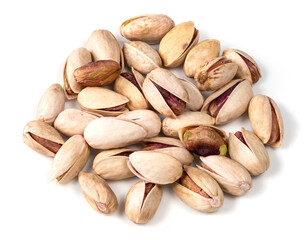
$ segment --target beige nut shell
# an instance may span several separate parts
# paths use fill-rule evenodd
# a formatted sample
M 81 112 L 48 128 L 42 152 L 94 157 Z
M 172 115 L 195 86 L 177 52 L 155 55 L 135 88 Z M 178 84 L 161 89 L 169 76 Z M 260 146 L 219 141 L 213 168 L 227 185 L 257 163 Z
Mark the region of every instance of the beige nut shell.
M 189 81 L 181 78 L 179 78 L 183 86 L 187 92 L 189 97 L 189 100 L 187 104 L 186 105 L 187 109 L 191 110 L 192 111 L 199 111 L 203 105 L 204 101 L 204 97 L 195 85 Z

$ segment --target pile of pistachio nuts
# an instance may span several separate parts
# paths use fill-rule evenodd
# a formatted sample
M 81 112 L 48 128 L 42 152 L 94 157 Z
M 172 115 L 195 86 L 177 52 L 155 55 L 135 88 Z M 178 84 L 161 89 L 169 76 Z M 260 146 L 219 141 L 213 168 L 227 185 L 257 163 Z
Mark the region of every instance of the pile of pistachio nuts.
M 220 56 L 220 42 L 212 38 L 199 42 L 199 31 L 191 21 L 175 25 L 174 21 L 166 15 L 157 14 L 133 17 L 123 22 L 119 28 L 122 36 L 127 39 L 122 48 L 112 33 L 107 30 L 96 30 L 90 35 L 86 46 L 74 50 L 67 58 L 63 72 L 63 85 L 53 84 L 43 94 L 38 105 L 37 120 L 30 121 L 23 129 L 23 140 L 31 148 L 37 152 L 54 158 L 51 174 L 51 178 L 61 185 L 77 177 L 84 197 L 93 209 L 102 214 L 110 214 L 117 210 L 118 202 L 115 194 L 106 182 L 108 180 L 117 181 L 132 177 L 137 177 L 142 180 L 132 186 L 126 196 L 125 207 L 126 216 L 135 223 L 146 223 L 153 217 L 157 210 L 162 197 L 162 185 L 171 184 L 176 195 L 187 205 L 202 212 L 213 212 L 223 205 L 224 197 L 223 192 L 233 195 L 242 195 L 251 189 L 251 176 L 260 175 L 268 169 L 270 162 L 265 146 L 280 147 L 283 139 L 283 123 L 280 111 L 275 102 L 268 96 L 253 94 L 252 85 L 259 81 L 261 76 L 259 68 L 254 59 L 241 50 L 227 49 Z M 254 132 L 241 127 L 240 131 L 228 134 L 218 127 L 240 117 L 247 110 Z M 92 172 L 82 172 L 88 160 L 91 148 L 103 150 L 94 158 Z M 172 73 L 169 69 L 182 66 L 186 77 L 194 79 L 195 84 Z M 65 109 L 66 100 L 77 100 L 80 107 Z M 205 101 L 201 91 L 214 91 Z M 149 44 L 159 44 L 158 52 Z M 135 150 L 127 146 L 138 144 Z M 67 137 L 65 142 L 61 134 Z

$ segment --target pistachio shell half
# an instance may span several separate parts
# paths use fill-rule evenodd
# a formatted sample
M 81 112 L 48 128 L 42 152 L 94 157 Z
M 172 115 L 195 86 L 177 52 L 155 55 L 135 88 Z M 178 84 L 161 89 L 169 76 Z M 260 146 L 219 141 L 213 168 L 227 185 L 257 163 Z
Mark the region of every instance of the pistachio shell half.
M 196 86 L 194 84 L 187 80 L 180 78 L 179 79 L 187 92 L 189 97 L 189 100 L 187 104 L 186 105 L 187 109 L 188 109 L 192 111 L 196 111 L 200 110 L 204 102 L 204 100 L 203 96 Z

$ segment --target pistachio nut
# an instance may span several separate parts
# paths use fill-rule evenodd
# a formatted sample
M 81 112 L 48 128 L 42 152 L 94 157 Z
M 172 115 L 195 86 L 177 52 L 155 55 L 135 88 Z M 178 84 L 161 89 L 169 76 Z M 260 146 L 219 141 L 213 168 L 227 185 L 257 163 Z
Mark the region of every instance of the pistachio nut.
M 138 177 L 144 180 L 157 184 L 169 184 L 174 182 L 181 177 L 182 173 L 182 166 L 180 162 L 171 156 L 167 154 L 159 152 L 149 151 L 138 151 L 133 153 L 129 156 L 129 160 L 127 164 L 131 172 Z
M 218 89 L 222 87 L 233 79 L 236 74 L 238 67 L 238 65 L 230 60 L 229 60 L 224 57 L 219 57 L 207 62 L 197 69 L 195 75 L 194 79 L 199 90 L 204 91 L 213 91 Z
M 252 184 L 252 180 L 250 175 L 248 171 L 239 163 L 229 158 L 222 156 L 210 156 L 206 157 L 200 157 L 202 164 L 197 167 L 203 170 L 215 179 L 221 187 L 223 191 L 233 195 L 238 195 L 236 196 L 242 195 L 250 189 Z
M 125 107 L 127 102 L 130 100 L 124 96 L 113 91 L 105 88 L 97 87 L 87 87 L 81 91 L 78 95 L 77 99 L 79 104 L 82 108 L 91 112 L 101 114 L 105 116 L 116 116 L 120 114 L 128 111 L 129 110 Z
M 26 145 L 27 145 L 33 150 L 41 154 L 49 156 L 54 157 L 55 155 L 64 143 L 64 141 L 62 137 L 55 128 L 44 122 L 42 122 L 37 120 L 33 120 L 35 121 L 31 121 L 24 127 L 23 132 L 23 140 Z
M 84 196 L 86 200 L 93 209 L 100 213 L 105 214 L 110 214 L 116 211 L 118 207 L 118 202 L 116 197 L 114 193 L 105 180 L 96 174 L 88 172 L 80 172 L 78 178 L 79 184 Z
M 222 130 L 214 126 L 198 125 L 193 125 L 182 128 L 178 131 L 179 137 L 181 141 L 189 151 L 201 156 L 216 155 L 220 155 L 225 156 L 227 153 L 227 138 L 226 133 Z
M 92 87 L 109 85 L 110 84 L 118 77 L 121 71 L 121 69 L 120 65 L 116 61 L 110 60 L 97 60 L 99 61 L 91 62 L 76 69 L 75 69 L 74 73 L 74 77 L 77 83 L 78 83 L 84 86 L 90 86 Z
M 187 77 L 194 77 L 195 74 L 198 68 L 199 68 L 206 63 L 219 56 L 220 48 L 220 43 L 218 40 L 214 39 L 209 39 L 203 41 L 199 43 L 190 50 L 185 59 L 185 62 L 183 68 L 184 72 Z
M 153 70 L 154 69 L 162 66 L 162 61 L 157 51 L 152 48 L 151 46 L 144 42 L 138 41 L 134 41 L 130 42 L 124 43 L 123 50 L 126 63 L 129 67 L 132 67 L 143 74 L 147 74 Z
M 162 59 L 163 63 L 165 67 L 172 67 L 172 68 L 180 66 L 183 62 L 186 56 L 193 46 L 197 44 L 199 39 L 199 31 L 195 27 L 193 21 L 188 21 L 190 22 L 185 22 L 181 23 L 170 30 L 162 39 L 159 46 L 159 53 Z
M 144 139 L 147 135 L 147 131 L 141 126 L 133 122 L 122 120 L 116 118 L 108 117 L 104 117 L 102 118 L 96 119 L 89 123 L 85 129 L 84 136 L 88 144 L 92 147 L 96 149 L 109 149 L 122 147 L 137 143 Z
M 37 112 L 37 119 L 40 121 L 45 122 L 51 125 L 52 125 L 56 118 L 59 113 L 64 110 L 65 102 L 65 95 L 63 89 L 60 84 L 52 84 L 44 93 L 41 98 L 38 105 Z
M 162 129 L 163 133 L 167 136 L 178 137 L 178 130 L 184 127 L 192 125 L 201 125 L 199 124 L 206 125 L 214 125 L 215 123 L 215 118 L 212 117 L 206 113 L 202 112 L 192 112 L 188 111 L 190 112 L 185 112 L 175 118 L 166 117 L 162 122 Z
M 269 145 L 273 147 L 280 147 L 282 143 L 283 138 L 284 130 L 283 120 L 279 109 L 277 105 L 272 98 L 262 95 L 257 95 L 252 98 L 250 102 L 248 111 L 251 124 L 256 135 L 260 138 L 263 143 Z
M 89 123 L 93 120 L 98 118 L 98 117 L 94 115 L 79 109 L 74 108 L 70 108 L 63 111 L 58 115 L 54 123 L 54 127 L 58 130 L 65 135 L 70 137 L 74 135 L 83 135 L 84 131 L 84 130 Z
M 133 74 L 125 72 L 121 73 L 119 77 L 115 80 L 114 86 L 114 90 L 120 94 L 128 98 L 130 100 L 127 104 L 128 109 L 132 110 L 141 109 L 148 109 L 149 107 L 148 103 L 144 96 L 142 88 L 142 83 L 143 85 L 144 78 L 140 73 L 136 74 Z M 135 72 L 136 70 L 132 68 L 132 71 Z M 140 75 L 140 79 L 138 79 L 139 77 Z
M 186 105 L 186 108 L 192 111 L 196 111 L 200 110 L 203 105 L 204 100 L 203 96 L 196 86 L 194 84 L 187 80 L 180 78 L 179 79 L 187 92 L 189 97 L 189 101 Z
M 177 196 L 185 203 L 189 206 L 197 210 L 204 212 L 213 212 L 220 208 L 223 204 L 224 199 L 222 190 L 216 181 L 208 174 L 204 171 L 195 167 L 188 166 L 184 166 L 184 171 L 182 177 L 177 181 L 173 185 L 173 189 Z
M 127 162 L 129 158 L 129 155 L 135 151 L 135 150 L 124 148 L 120 148 L 122 149 L 117 149 L 107 150 L 100 153 L 95 157 L 93 163 L 93 167 L 92 167 L 95 172 L 104 179 L 115 180 L 120 180 L 132 177 L 135 175 L 128 169 Z
M 128 218 L 132 221 L 137 224 L 141 224 L 146 223 L 153 218 L 157 210 L 161 200 L 162 196 L 162 187 L 153 183 L 147 183 L 144 181 L 140 181 L 133 186 L 129 191 L 126 197 L 125 206 L 125 213 Z
M 216 119 L 216 125 L 224 124 L 237 118 L 243 114 L 247 109 L 250 101 L 253 95 L 253 91 L 251 85 L 248 80 L 242 79 L 237 79 L 232 81 L 209 96 L 204 103 L 203 107 L 202 107 L 201 111 L 208 113 Z
M 111 60 L 115 61 L 120 64 L 122 71 L 124 68 L 124 59 L 123 55 L 122 50 L 118 42 L 111 32 L 107 30 L 94 30 L 88 39 L 86 48 L 90 51 L 92 55 L 93 61 L 104 60 Z
M 66 96 L 68 100 L 76 98 L 78 93 L 84 88 L 84 86 L 76 82 L 73 74 L 75 69 L 76 69 L 92 61 L 91 54 L 86 48 L 78 48 L 73 51 L 68 57 L 66 61 L 63 73 L 63 83 Z
M 146 77 L 143 84 L 143 91 L 146 98 L 153 107 L 156 110 L 165 116 L 174 118 L 178 115 L 182 114 L 186 108 L 186 103 L 189 102 L 189 98 L 188 94 L 186 90 L 183 86 L 181 82 L 174 74 L 167 70 L 161 68 L 157 68 L 150 72 Z
M 161 127 L 161 120 L 159 116 L 153 111 L 149 110 L 136 110 L 128 112 L 127 112 L 120 115 L 115 118 L 119 119 L 132 122 L 141 126 L 147 131 L 147 135 L 146 138 L 151 138 L 156 136 L 160 133 Z
M 231 158 L 235 160 L 241 164 L 249 171 L 251 175 L 256 176 L 265 172 L 269 168 L 270 162 L 268 153 L 264 145 L 258 137 L 253 133 L 243 128 L 242 127 L 241 131 L 238 131 L 234 134 L 229 132 L 229 154 Z
M 143 140 L 143 142 L 145 146 L 141 151 L 154 151 L 164 153 L 169 155 L 180 161 L 182 165 L 189 165 L 193 162 L 194 158 L 194 157 L 183 145 L 180 140 L 174 138 L 164 137 L 155 137 L 153 138 L 148 138 Z
M 71 137 L 64 143 L 55 156 L 53 163 L 51 174 L 51 180 L 56 180 L 57 183 L 63 184 L 68 182 L 78 175 L 85 165 L 86 164 L 90 154 L 90 149 L 83 136 L 79 135 L 75 135 Z
M 236 74 L 236 78 L 240 78 L 247 79 L 251 84 L 257 82 L 261 76 L 260 70 L 257 64 L 253 58 L 252 58 L 246 53 L 240 50 L 234 49 L 228 49 L 223 52 L 223 56 L 230 60 L 238 65 L 238 69 Z
M 150 44 L 158 44 L 164 35 L 174 27 L 175 25 L 174 21 L 166 15 L 160 14 L 146 14 L 148 15 L 143 15 L 130 18 L 123 22 L 120 27 L 120 32 L 122 36 L 131 41 L 139 40 L 140 41 L 146 42 Z

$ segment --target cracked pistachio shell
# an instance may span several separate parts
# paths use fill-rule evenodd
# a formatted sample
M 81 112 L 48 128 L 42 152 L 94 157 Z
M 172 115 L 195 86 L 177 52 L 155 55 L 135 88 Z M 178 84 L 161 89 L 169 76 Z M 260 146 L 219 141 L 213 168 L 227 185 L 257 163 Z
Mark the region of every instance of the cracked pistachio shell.
M 233 79 L 236 74 L 238 67 L 238 65 L 234 63 L 229 60 L 226 60 L 225 57 L 218 57 L 206 63 L 197 69 L 194 79 L 196 83 L 199 90 L 204 91 L 213 91 L 218 89 L 222 87 Z
M 189 101 L 186 105 L 187 108 L 192 111 L 199 111 L 203 105 L 204 101 L 204 97 L 203 96 L 196 86 L 194 84 L 187 80 L 179 78 L 182 84 L 187 92 L 189 97 Z
M 233 195 L 238 195 L 236 196 L 242 195 L 250 189 L 252 184 L 252 180 L 250 175 L 246 168 L 245 168 L 239 163 L 229 158 L 223 156 L 219 156 L 213 155 L 215 156 L 200 157 L 201 162 L 202 160 L 202 165 L 197 165 L 197 167 L 201 169 L 207 173 L 215 179 L 221 187 L 223 191 Z
M 184 166 L 184 169 L 187 174 L 197 186 L 203 190 L 210 198 L 204 197 L 197 193 L 184 186 L 178 181 L 173 184 L 173 189 L 176 194 L 184 203 L 193 208 L 200 211 L 205 212 L 213 212 L 220 208 L 223 204 L 224 199 L 223 192 L 217 182 L 208 174 L 202 170 L 195 167 L 188 166 Z
M 57 153 L 54 159 L 51 174 L 51 180 L 56 180 L 57 183 L 63 184 L 68 182 L 78 175 L 85 165 L 86 164 L 90 154 L 90 149 L 83 136 L 79 135 L 74 135 L 67 140 L 62 146 Z
M 250 82 L 243 79 L 237 79 L 233 80 L 226 85 L 215 92 L 207 98 L 201 110 L 201 111 L 205 112 L 209 112 L 209 107 L 212 101 L 218 97 L 236 84 L 238 84 L 231 93 L 221 108 L 216 117 L 216 125 L 224 124 L 233 120 L 241 116 L 248 108 L 249 103 L 253 95 L 253 91 Z
M 100 153 L 95 157 L 93 163 L 93 167 L 92 167 L 95 172 L 104 179 L 115 180 L 119 180 L 129 178 L 134 176 L 134 175 L 129 169 L 127 165 L 127 162 L 129 158 L 127 155 L 130 154 L 135 151 L 135 150 L 124 148 L 120 148 L 122 149 L 117 149 L 107 150 Z
M 193 46 L 198 43 L 199 37 L 199 31 L 195 27 L 193 21 L 188 21 L 190 22 L 185 22 L 181 23 L 170 30 L 162 39 L 159 46 L 159 53 L 162 59 L 163 63 L 165 67 L 172 67 L 172 68 L 180 66 L 183 62 L 186 56 Z
M 151 46 L 144 42 L 138 41 L 134 41 L 130 42 L 124 43 L 123 50 L 126 63 L 129 67 L 133 67 L 134 68 L 138 71 L 143 74 L 147 74 L 153 70 L 154 69 L 162 66 L 162 61 L 157 51 L 152 48 Z
M 162 187 L 159 185 L 154 185 L 150 191 L 146 194 L 147 184 L 151 184 L 144 181 L 140 181 L 133 186 L 129 191 L 126 197 L 125 206 L 125 213 L 128 218 L 133 222 L 137 224 L 141 224 L 146 223 L 152 219 L 156 212 L 160 203 L 162 196 Z
M 137 143 L 143 140 L 147 135 L 147 131 L 141 126 L 135 123 L 111 117 L 105 117 L 94 120 L 88 124 L 84 132 L 84 136 L 87 142 L 92 148 L 99 149 L 109 149 L 122 147 Z
M 74 70 L 82 66 L 87 64 L 92 61 L 91 53 L 85 48 L 78 48 L 73 51 L 68 57 L 66 61 L 63 73 L 63 83 L 66 96 L 68 100 L 76 98 L 78 93 L 85 87 L 78 83 L 77 83 L 74 77 Z
M 256 135 L 261 139 L 264 144 L 270 145 L 273 147 L 280 147 L 282 143 L 283 138 L 284 130 L 283 120 L 279 109 L 274 100 L 269 97 L 262 95 L 257 95 L 252 98 L 250 102 L 248 111 L 251 124 Z M 275 127 L 273 120 L 277 122 L 278 128 L 278 134 L 277 138 L 275 142 L 270 144 L 269 142 Z M 273 119 L 272 115 L 273 110 L 275 115 L 275 119 Z
M 188 94 L 186 90 L 179 79 L 175 75 L 169 71 L 161 68 L 157 68 L 149 73 L 146 77 L 143 84 L 143 91 L 146 98 L 153 107 L 156 110 L 167 117 L 175 118 L 176 116 L 172 109 L 169 106 L 157 88 L 154 84 L 155 83 L 163 88 L 178 98 L 187 103 L 189 102 L 189 98 Z
M 180 162 L 171 156 L 167 154 L 159 152 L 143 151 L 133 152 L 129 157 L 128 166 L 132 173 L 141 179 L 157 184 L 169 184 L 174 182 L 181 177 L 182 173 L 182 166 Z
M 124 58 L 121 47 L 120 46 L 118 42 L 111 32 L 107 30 L 94 30 L 88 39 L 86 48 L 90 51 L 92 55 L 93 61 L 104 60 L 111 60 L 115 61 L 120 64 L 122 71 L 124 68 Z
M 128 112 L 127 112 L 120 115 L 115 118 L 131 122 L 139 125 L 144 128 L 147 132 L 147 134 L 146 138 L 151 138 L 156 136 L 160 133 L 161 127 L 161 120 L 159 116 L 153 111 L 149 110 L 136 110 Z
M 98 212 L 102 214 L 110 214 L 116 211 L 118 207 L 118 202 L 116 197 L 114 193 L 105 180 L 96 174 L 88 172 L 80 172 L 78 178 L 79 184 L 84 196 L 86 200 L 93 209 Z
M 70 137 L 74 135 L 83 135 L 84 131 L 84 130 L 89 123 L 95 119 L 99 118 L 98 117 L 94 115 L 79 109 L 74 108 L 70 108 L 63 111 L 58 115 L 54 123 L 54 127 L 59 131 L 65 135 Z
M 234 49 L 228 49 L 223 52 L 223 56 L 230 60 L 238 65 L 238 69 L 236 74 L 236 78 L 241 78 L 246 79 L 252 84 L 257 82 L 261 76 L 260 70 L 257 64 L 254 59 L 249 56 L 248 54 L 240 50 Z M 249 63 L 251 67 L 249 69 Z M 244 58 L 245 59 L 247 60 L 245 62 Z
M 220 50 L 220 43 L 218 40 L 214 39 L 209 39 L 203 41 L 199 43 L 190 50 L 186 57 L 183 69 L 186 76 L 189 77 L 194 77 L 196 70 L 201 66 L 207 62 L 217 57 L 218 57 Z
M 229 132 L 229 153 L 230 157 L 241 164 L 249 171 L 251 175 L 256 176 L 265 172 L 269 168 L 270 162 L 268 153 L 264 145 L 258 137 L 253 133 L 243 128 L 241 130 L 242 136 L 246 144 L 245 144 L 233 134 Z
M 184 113 L 180 115 L 175 118 L 166 117 L 162 122 L 162 130 L 163 132 L 166 136 L 179 137 L 178 134 L 179 129 L 192 125 L 214 125 L 215 123 L 215 118 L 212 117 L 206 113 L 202 112 L 184 112 Z
M 111 90 L 105 88 L 97 87 L 87 87 L 81 91 L 78 95 L 77 99 L 79 104 L 82 108 L 91 112 L 101 114 L 105 116 L 116 116 L 123 113 L 128 111 L 128 110 L 124 105 L 121 109 L 115 110 L 108 110 L 106 109 L 113 108 L 126 104 L 129 100 L 129 99 L 122 95 Z
M 38 104 L 37 113 L 37 119 L 40 121 L 45 122 L 51 125 L 53 125 L 54 122 L 59 113 L 64 110 L 65 102 L 65 96 L 64 91 L 61 85 L 59 84 L 52 84 L 44 93 L 41 98 Z
M 164 35 L 175 26 L 174 21 L 169 17 L 165 15 L 161 14 L 148 14 L 146 15 L 142 15 L 130 18 L 123 22 L 120 27 L 120 32 L 122 36 L 131 41 L 135 41 L 136 40 L 146 42 L 150 44 L 158 44 Z

